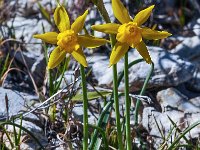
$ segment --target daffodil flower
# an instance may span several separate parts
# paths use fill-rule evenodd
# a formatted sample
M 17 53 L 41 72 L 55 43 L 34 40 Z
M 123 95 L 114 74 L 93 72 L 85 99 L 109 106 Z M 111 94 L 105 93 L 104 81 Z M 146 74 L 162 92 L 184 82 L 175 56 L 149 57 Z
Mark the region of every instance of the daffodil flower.
M 165 38 L 171 35 L 171 34 L 165 31 L 158 31 L 145 27 L 141 27 L 142 24 L 147 21 L 154 7 L 154 5 L 151 6 L 141 11 L 136 15 L 134 19 L 131 19 L 131 18 L 126 8 L 125 8 L 120 0 L 112 0 L 112 8 L 115 16 L 121 24 L 111 23 L 100 25 L 93 25 L 91 29 L 109 34 L 116 34 L 116 39 L 117 41 L 111 53 L 110 60 L 110 66 L 117 63 L 125 54 L 128 51 L 129 47 L 136 48 L 140 55 L 144 58 L 146 62 L 150 64 L 152 61 L 145 44 L 143 41 L 143 37 L 145 39 L 152 40 L 156 40 Z
M 88 13 L 88 10 L 85 11 L 85 13 L 77 18 L 72 25 L 70 25 L 70 21 L 67 13 L 64 7 L 60 5 L 58 5 L 54 13 L 54 20 L 56 25 L 60 32 L 61 33 L 51 32 L 46 32 L 48 33 L 34 35 L 34 38 L 37 38 L 43 40 L 43 41 L 48 43 L 57 45 L 57 47 L 51 52 L 48 64 L 48 68 L 51 69 L 57 66 L 65 58 L 67 53 L 71 54 L 74 58 L 76 60 L 85 67 L 87 67 L 87 63 L 86 59 L 82 50 L 82 47 L 93 48 L 100 46 L 106 43 L 108 41 L 107 40 L 88 35 L 79 35 L 78 33 L 83 29 L 85 20 Z

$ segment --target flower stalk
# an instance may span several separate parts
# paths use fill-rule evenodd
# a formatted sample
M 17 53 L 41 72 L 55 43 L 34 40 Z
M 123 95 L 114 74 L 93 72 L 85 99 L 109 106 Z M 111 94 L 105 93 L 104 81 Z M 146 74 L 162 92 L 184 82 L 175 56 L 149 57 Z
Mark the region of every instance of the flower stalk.
M 113 88 L 114 100 L 114 104 L 116 119 L 117 132 L 118 140 L 118 144 L 119 150 L 123 150 L 124 148 L 123 149 L 122 134 L 120 120 L 119 104 L 118 93 L 118 82 L 117 77 L 118 79 L 117 74 L 117 66 L 115 63 L 112 68 L 113 70 Z M 97 7 L 99 11 L 106 23 L 111 23 L 107 10 L 106 10 L 102 0 L 97 1 L 93 0 L 93 2 Z M 112 50 L 116 42 L 115 36 L 113 34 L 108 34 L 110 35 L 110 39 Z
M 122 134 L 120 121 L 120 117 L 119 104 L 118 91 L 117 76 L 117 65 L 115 65 L 117 64 L 113 65 L 113 86 L 114 100 L 114 104 L 116 119 L 117 133 L 118 139 L 117 137 L 118 141 L 118 144 L 119 150 L 123 150 L 123 145 L 122 138 L 123 140 Z
M 124 57 L 124 73 L 125 87 L 124 92 L 125 90 L 125 113 L 126 117 L 125 115 L 126 125 L 126 138 L 127 150 L 131 150 L 131 135 L 130 120 L 130 106 L 131 102 L 130 104 L 129 91 L 129 83 L 128 68 L 128 53 L 127 51 Z
M 82 86 L 83 102 L 83 125 L 84 123 L 83 130 L 83 150 L 87 150 L 88 148 L 88 111 L 87 113 L 88 107 L 87 92 L 86 80 L 85 76 L 84 65 L 83 67 L 80 63 L 81 82 Z
M 70 21 L 69 17 L 66 10 L 65 10 L 64 6 L 60 5 L 58 1 L 57 2 L 58 4 L 55 10 L 54 15 L 54 21 L 59 31 L 59 33 L 55 32 L 47 32 L 43 34 L 38 34 L 34 35 L 34 38 L 37 38 L 43 40 L 44 42 L 52 44 L 56 46 L 52 52 L 51 51 L 50 57 L 48 63 L 48 69 L 52 69 L 56 67 L 66 58 L 66 54 L 71 54 L 74 59 L 79 62 L 82 81 L 83 104 L 83 108 L 84 112 L 83 117 L 84 125 L 84 129 L 83 134 L 84 132 L 83 145 L 83 149 L 86 150 L 88 149 L 88 118 L 87 111 L 88 107 L 87 100 L 87 95 L 86 82 L 84 68 L 88 66 L 86 59 L 86 58 L 83 52 L 82 47 L 91 48 L 95 48 L 100 46 L 103 45 L 109 41 L 106 40 L 101 38 L 97 38 L 88 34 L 82 35 L 78 34 L 80 33 L 84 27 L 84 24 L 89 11 L 87 10 L 80 16 L 71 24 Z

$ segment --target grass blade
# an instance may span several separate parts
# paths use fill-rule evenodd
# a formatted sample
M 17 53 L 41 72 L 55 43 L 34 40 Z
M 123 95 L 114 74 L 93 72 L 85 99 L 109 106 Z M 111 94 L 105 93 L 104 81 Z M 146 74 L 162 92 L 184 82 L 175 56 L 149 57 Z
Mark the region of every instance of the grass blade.
M 101 129 L 105 129 L 108 122 L 110 116 L 111 106 L 112 106 L 114 101 L 113 100 L 113 92 L 110 98 L 110 100 L 103 109 L 101 115 L 100 113 L 99 119 L 97 123 L 97 126 L 103 128 Z M 98 137 L 98 131 L 96 130 L 95 129 L 94 134 L 91 140 L 90 147 L 88 148 L 93 149 L 94 145 L 97 145 L 95 144 L 99 145 L 98 142 L 99 141 L 96 141 Z M 145 60 L 141 59 L 143 58 L 135 60 L 130 63 L 129 62 L 128 68 L 131 68 L 132 66 L 141 62 Z M 121 81 L 122 81 L 124 75 L 124 71 L 123 70 L 120 74 L 120 76 L 118 78 L 118 86 L 119 86 Z
M 168 150 L 172 150 L 175 146 L 177 143 L 178 145 L 178 141 L 179 142 L 182 137 L 183 139 L 183 135 L 184 137 L 187 133 L 198 125 L 200 124 L 200 121 L 196 121 L 198 122 L 193 123 L 191 126 L 184 130 L 182 134 L 177 138 L 175 139 L 168 149 Z
M 9 125 L 14 125 L 12 126 L 20 128 L 31 136 L 40 147 L 41 149 L 45 149 L 38 139 L 34 136 L 36 135 L 32 135 L 34 134 L 25 128 L 15 123 L 9 122 L 2 122 L 1 121 L 0 126 Z
M 170 121 L 172 124 L 181 135 L 181 133 L 183 131 L 181 131 L 173 120 L 168 116 L 167 116 Z M 184 136 L 183 135 L 183 139 L 190 145 L 192 145 L 190 141 Z

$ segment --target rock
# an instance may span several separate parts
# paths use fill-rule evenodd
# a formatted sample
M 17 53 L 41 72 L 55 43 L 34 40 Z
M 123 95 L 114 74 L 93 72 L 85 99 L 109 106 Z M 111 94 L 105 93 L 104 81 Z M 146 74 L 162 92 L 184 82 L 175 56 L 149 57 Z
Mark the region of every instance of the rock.
M 14 116 L 18 114 L 24 112 L 22 111 L 27 111 L 27 105 L 30 104 L 31 100 L 34 99 L 38 99 L 38 97 L 33 95 L 29 95 L 25 93 L 20 93 L 16 91 L 13 91 L 9 89 L 5 89 L 1 87 L 0 88 L 0 119 L 1 121 L 6 119 L 7 115 L 9 115 L 9 117 Z M 39 118 L 33 114 L 28 114 L 30 115 L 25 116 L 22 121 L 22 126 L 30 131 L 42 144 L 46 146 L 48 144 L 47 139 L 42 128 L 41 127 L 41 122 L 40 118 Z M 39 147 L 34 140 L 35 139 L 32 139 L 25 142 L 22 142 L 21 146 L 20 144 L 21 149 L 38 149 Z M 10 132 L 14 132 L 13 127 L 12 125 L 7 125 L 6 128 L 6 130 Z M 5 98 L 5 95 L 7 95 L 8 99 L 8 114 L 7 114 Z M 20 125 L 20 119 L 15 119 L 15 123 L 19 125 Z M 22 130 L 22 137 L 27 134 L 26 132 Z M 16 131 L 17 133 L 19 132 L 19 128 L 16 127 Z M 8 146 L 10 145 L 8 142 Z
M 191 104 L 192 104 L 197 107 L 200 107 L 200 96 L 193 98 L 189 100 Z
M 196 19 L 196 17 L 194 20 L 190 22 L 187 26 L 187 29 L 191 29 L 197 36 L 200 36 L 200 18 Z M 200 9 L 199 10 L 200 12 Z
M 156 47 L 148 47 L 151 57 L 155 65 L 153 74 L 149 82 L 148 87 L 163 87 L 176 86 L 180 84 L 190 80 L 196 68 L 193 64 L 180 58 L 178 55 L 170 53 L 163 49 Z M 104 56 L 100 56 L 96 57 L 88 58 L 89 62 L 92 67 L 94 76 L 96 80 L 97 80 L 99 85 L 105 85 L 110 86 L 112 82 L 112 67 L 108 68 L 109 61 L 108 57 Z M 150 68 L 150 65 L 149 65 L 144 62 L 143 62 L 133 66 L 129 69 L 129 76 L 130 90 L 133 91 L 139 90 L 141 88 L 148 73 Z M 135 49 L 135 51 L 131 50 L 129 53 L 129 63 L 134 60 L 141 58 L 141 57 Z M 123 61 L 121 60 L 118 64 L 118 72 L 124 71 L 123 70 Z M 123 89 L 124 85 L 123 81 L 121 85 L 120 83 L 120 89 Z
M 200 92 L 200 68 L 197 68 L 193 74 L 193 75 L 191 79 L 191 80 L 186 82 L 186 86 L 188 89 L 189 90 L 195 92 Z
M 73 113 L 74 117 L 81 121 L 82 123 L 83 121 L 83 104 L 75 104 L 74 108 L 73 109 Z M 88 120 L 89 124 L 95 124 L 98 118 L 95 117 L 99 117 L 99 114 L 94 112 L 95 111 L 91 111 L 91 109 L 89 109 L 88 114 Z M 92 104 L 89 104 L 89 107 L 92 107 L 90 105 Z
M 163 90 L 157 93 L 157 100 L 163 109 L 164 112 L 167 109 L 172 110 L 176 110 L 187 113 L 199 113 L 200 111 L 200 107 L 195 106 L 194 104 L 189 101 L 187 97 L 174 88 L 169 88 L 165 90 Z
M 37 126 L 36 122 L 38 122 L 42 121 L 37 118 L 37 120 L 35 116 L 34 118 L 32 113 L 31 117 L 30 115 L 28 116 L 32 118 L 28 118 L 31 119 L 32 119 L 33 122 L 27 121 L 23 119 L 22 122 L 22 127 L 23 127 L 30 131 L 39 141 L 44 147 L 48 145 L 48 140 L 44 133 L 43 129 L 41 127 Z M 31 139 L 26 140 L 21 143 L 20 144 L 20 148 L 26 150 L 24 149 L 29 149 L 33 150 L 35 149 L 39 149 L 40 147 L 36 141 L 34 139 L 30 138 Z M 8 125 L 6 128 L 6 130 L 12 133 L 14 132 L 13 127 L 12 125 Z M 21 135 L 22 137 L 27 135 L 29 134 L 22 129 Z M 20 120 L 18 119 L 16 119 L 15 123 L 19 125 L 20 125 Z M 16 127 L 16 132 L 19 133 L 19 128 Z M 27 117 L 26 118 L 27 120 Z
M 194 114 L 188 114 L 187 116 L 187 120 L 186 118 L 187 122 L 185 122 L 189 125 L 190 125 L 198 121 L 199 121 L 200 115 L 200 113 L 196 113 Z M 190 131 L 191 138 L 199 138 L 200 130 L 200 126 L 199 125 L 197 126 Z M 188 134 L 187 135 L 188 137 Z
M 199 59 L 200 57 L 200 36 L 194 36 L 192 37 L 184 38 L 182 42 L 173 49 L 169 52 L 171 52 L 180 56 L 180 57 L 192 62 L 200 63 Z
M 104 56 L 97 54 L 97 56 L 88 57 L 87 59 L 90 64 L 92 64 L 92 71 L 94 75 L 94 77 L 98 82 L 99 85 L 110 85 L 112 82 L 112 68 L 108 68 L 109 62 L 109 60 L 107 56 Z M 119 63 L 117 64 L 118 68 L 118 73 L 123 70 L 123 66 L 122 63 Z
M 27 101 L 30 101 L 30 99 L 27 99 L 26 96 L 28 96 L 28 98 L 36 99 L 36 96 L 25 94 L 27 93 L 20 93 L 16 91 L 13 91 L 9 89 L 5 89 L 1 87 L 0 88 L 0 109 L 1 107 L 0 112 L 0 120 L 3 116 L 3 118 L 7 116 L 7 115 L 11 116 L 13 115 L 17 115 L 20 111 L 25 110 L 26 110 L 25 105 Z M 7 95 L 8 101 L 8 115 L 7 113 L 5 96 Z
M 7 83 L 13 80 L 13 83 L 16 77 L 17 78 L 17 82 L 14 83 L 25 83 L 26 83 L 25 88 L 33 88 L 33 82 L 28 72 L 30 72 L 31 76 L 32 76 L 35 83 L 37 87 L 41 87 L 43 84 L 45 76 L 46 68 L 46 61 L 44 57 L 44 55 L 36 56 L 35 55 L 28 52 L 17 51 L 13 50 L 3 49 L 3 51 L 5 54 L 6 55 L 9 53 L 10 58 L 14 60 L 13 61 L 18 68 L 19 69 L 25 72 L 22 72 L 14 70 L 10 72 L 8 72 L 9 78 L 9 80 L 7 77 L 5 78 Z M 8 86 L 13 86 L 14 84 L 12 85 L 4 85 L 4 87 L 9 88 L 11 88 Z M 23 86 L 21 85 L 20 85 L 21 87 Z
M 51 30 L 51 26 L 50 25 L 46 20 L 42 19 L 38 20 L 39 19 L 29 19 L 21 17 L 16 17 L 14 23 L 13 22 L 13 27 L 15 30 L 15 35 L 17 39 L 22 39 L 27 43 L 42 43 L 41 40 L 40 40 L 33 38 L 34 33 L 35 34 L 39 34 L 43 33 L 43 25 L 45 28 L 45 32 L 49 32 Z M 34 44 L 34 47 L 33 44 L 27 44 L 26 47 L 26 49 L 28 49 L 30 53 L 34 54 L 34 55 L 38 56 L 41 54 L 40 50 L 41 52 L 42 45 L 40 44 Z M 12 22 L 8 22 L 9 25 Z
M 158 112 L 152 107 L 145 107 L 143 111 L 142 121 L 142 125 L 146 128 L 149 133 L 149 136 L 153 136 L 152 137 L 155 142 L 154 147 L 157 149 L 162 143 L 163 145 L 163 140 L 160 132 L 158 128 L 159 125 L 159 127 L 165 136 L 166 137 L 167 137 L 171 130 L 173 126 L 173 125 L 169 119 L 168 116 L 174 121 L 181 131 L 183 131 L 189 126 L 198 121 L 199 121 L 200 113 L 195 113 L 189 114 L 176 110 L 172 110 L 161 113 L 162 112 Z M 189 133 L 186 134 L 186 137 L 190 139 L 196 138 L 198 137 L 200 133 L 199 126 L 194 127 Z M 173 141 L 174 136 L 175 132 L 172 132 L 171 140 Z M 158 126 L 157 127 L 156 120 L 158 124 Z M 183 142 L 185 141 L 180 141 Z

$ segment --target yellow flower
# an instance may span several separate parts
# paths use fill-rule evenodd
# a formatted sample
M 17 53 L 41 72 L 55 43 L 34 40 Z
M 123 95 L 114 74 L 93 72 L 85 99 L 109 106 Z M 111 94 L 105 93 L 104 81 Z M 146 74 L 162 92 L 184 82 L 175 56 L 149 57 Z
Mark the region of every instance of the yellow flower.
M 60 32 L 61 33 L 51 32 L 46 32 L 48 33 L 34 35 L 34 38 L 37 38 L 42 40 L 45 42 L 52 44 L 56 44 L 57 46 L 52 52 L 50 56 L 48 64 L 48 68 L 51 69 L 57 66 L 65 57 L 67 53 L 71 54 L 77 61 L 85 67 L 87 67 L 87 63 L 86 59 L 82 50 L 82 47 L 93 48 L 100 46 L 106 43 L 108 41 L 107 40 L 99 38 L 94 37 L 89 35 L 79 35 L 78 33 L 83 29 L 85 20 L 88 13 L 87 9 L 83 15 L 78 17 L 70 27 L 70 21 L 67 13 L 64 7 L 59 5 L 58 5 L 54 13 L 54 21 Z
M 137 50 L 147 63 L 151 63 L 152 62 L 146 46 L 144 42 L 143 43 L 143 38 L 145 39 L 152 40 L 156 40 L 165 38 L 171 35 L 171 34 L 165 31 L 158 31 L 145 27 L 141 27 L 142 24 L 147 21 L 154 7 L 154 5 L 151 6 L 141 11 L 137 14 L 133 20 L 131 18 L 129 15 L 127 10 L 123 5 L 120 0 L 112 0 L 112 5 L 113 11 L 115 16 L 121 24 L 111 23 L 100 25 L 93 25 L 91 29 L 109 34 L 116 34 L 116 38 L 117 42 L 113 48 L 110 58 L 110 66 L 117 63 L 124 55 L 128 50 L 129 46 L 133 48 L 136 48 Z

